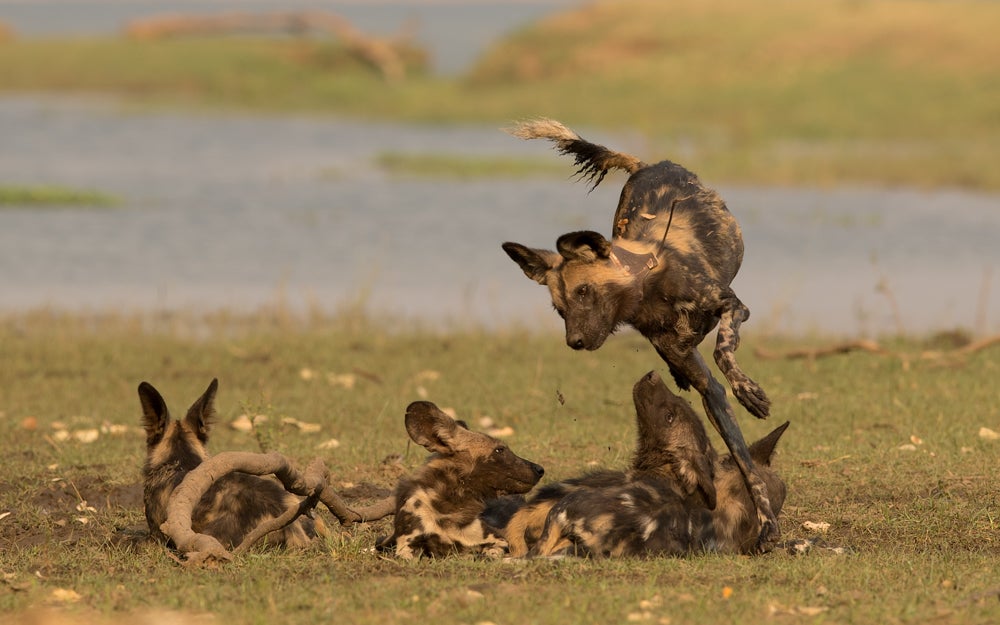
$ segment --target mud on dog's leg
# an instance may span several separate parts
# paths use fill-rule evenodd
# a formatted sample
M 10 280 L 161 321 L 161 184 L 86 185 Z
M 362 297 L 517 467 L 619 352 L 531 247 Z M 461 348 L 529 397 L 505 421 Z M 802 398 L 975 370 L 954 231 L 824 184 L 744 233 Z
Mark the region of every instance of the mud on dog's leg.
M 739 330 L 741 323 L 749 318 L 749 309 L 732 293 L 724 302 L 721 312 L 714 355 L 715 362 L 728 381 L 736 398 L 750 413 L 759 418 L 765 418 L 769 415 L 770 401 L 761 386 L 745 374 L 737 362 L 735 353 L 739 346 L 740 341 Z

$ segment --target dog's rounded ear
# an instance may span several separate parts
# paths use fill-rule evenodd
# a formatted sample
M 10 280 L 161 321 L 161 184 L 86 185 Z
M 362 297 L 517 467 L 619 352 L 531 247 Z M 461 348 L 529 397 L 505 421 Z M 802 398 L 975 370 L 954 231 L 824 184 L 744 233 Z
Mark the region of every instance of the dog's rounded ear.
M 138 393 L 143 413 L 142 421 L 147 437 L 147 446 L 151 447 L 160 441 L 170 420 L 169 412 L 164 400 L 159 392 L 148 382 L 142 381 L 138 387 Z
M 203 443 L 207 441 L 209 432 L 216 416 L 216 412 L 214 406 L 214 400 L 218 387 L 218 383 L 217 379 L 213 379 L 204 393 L 194 403 L 189 409 L 184 421 L 189 425 L 195 433 L 198 439 Z
M 410 404 L 407 408 L 405 416 L 405 426 L 408 434 L 413 441 L 432 452 L 446 454 L 452 452 L 451 442 L 454 433 L 459 426 L 457 422 L 438 408 L 434 403 L 426 401 L 417 401 Z
M 590 262 L 609 258 L 612 250 L 611 242 L 599 233 L 592 231 L 579 231 L 565 234 L 558 238 L 556 245 L 559 253 L 566 261 L 575 260 Z
M 502 244 L 502 248 L 508 256 L 518 264 L 526 276 L 545 286 L 548 272 L 562 260 L 559 254 L 549 250 L 533 249 L 514 242 L 507 242 Z
M 696 487 L 701 490 L 707 506 L 709 510 L 714 510 L 717 505 L 717 493 L 714 480 L 714 468 L 713 463 L 708 454 L 700 454 L 693 459 L 693 465 L 692 470 Z M 695 485 L 689 484 L 687 488 L 689 494 L 694 492 Z

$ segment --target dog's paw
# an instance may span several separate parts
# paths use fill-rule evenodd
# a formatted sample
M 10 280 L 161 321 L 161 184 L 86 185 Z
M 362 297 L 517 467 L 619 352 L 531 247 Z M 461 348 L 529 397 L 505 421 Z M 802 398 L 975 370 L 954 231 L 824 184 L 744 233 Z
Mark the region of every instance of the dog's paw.
M 772 551 L 778 543 L 780 538 L 780 531 L 776 520 L 766 520 L 761 523 L 761 531 L 755 544 L 753 551 L 754 554 L 763 554 Z
M 509 553 L 509 543 L 503 538 L 489 534 L 479 548 L 479 554 L 483 557 L 493 560 L 497 560 L 501 559 Z
M 765 392 L 757 383 L 747 377 L 745 380 L 738 382 L 732 384 L 733 393 L 739 402 L 753 415 L 758 418 L 764 419 L 769 415 L 770 405 L 770 401 Z
M 490 546 L 485 546 L 480 553 L 484 557 L 491 560 L 498 560 L 503 559 L 507 552 L 506 548 L 503 546 L 494 545 Z

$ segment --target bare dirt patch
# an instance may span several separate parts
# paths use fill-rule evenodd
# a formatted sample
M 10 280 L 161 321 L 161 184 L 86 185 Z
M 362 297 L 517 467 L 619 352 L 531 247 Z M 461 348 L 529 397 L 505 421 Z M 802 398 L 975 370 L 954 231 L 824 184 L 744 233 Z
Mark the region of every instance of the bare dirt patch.
M 33 513 L 16 512 L 0 522 L 0 550 L 55 544 L 74 544 L 81 541 L 107 541 L 117 535 L 136 535 L 145 531 L 144 524 L 125 522 L 135 519 L 142 511 L 142 486 L 139 482 L 127 484 L 112 483 L 97 475 L 90 474 L 67 478 L 57 478 L 44 484 L 26 498 L 30 503 L 28 509 Z M 11 484 L 1 484 L 0 489 L 14 488 Z

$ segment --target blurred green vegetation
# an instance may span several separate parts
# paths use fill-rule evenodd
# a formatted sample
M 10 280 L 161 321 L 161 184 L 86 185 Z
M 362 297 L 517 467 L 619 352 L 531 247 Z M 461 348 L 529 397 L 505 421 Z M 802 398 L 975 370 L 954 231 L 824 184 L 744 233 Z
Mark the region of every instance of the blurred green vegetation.
M 48 186 L 0 185 L 0 208 L 9 207 L 113 207 L 119 205 L 120 200 L 112 195 L 99 191 L 87 189 L 77 189 L 58 186 Z
M 542 157 L 536 158 L 520 158 L 493 156 L 474 156 L 458 154 L 437 154 L 384 152 L 377 155 L 375 161 L 378 166 L 390 174 L 404 176 L 460 179 L 545 177 L 555 175 L 566 176 L 566 167 L 562 164 Z
M 950 186 L 997 190 L 1000 185 L 1000 113 L 1000 39 L 992 33 L 1000 18 L 1000 3 L 971 0 L 858 0 L 749 3 L 732 0 L 680 3 L 651 0 L 600 1 L 552 15 L 497 42 L 465 75 L 455 78 L 429 75 L 419 52 L 408 57 L 404 79 L 390 80 L 345 48 L 328 39 L 228 36 L 215 38 L 14 40 L 0 44 L 0 91 L 99 92 L 121 94 L 153 105 L 224 106 L 270 111 L 303 111 L 431 123 L 483 122 L 500 124 L 521 117 L 551 116 L 585 131 L 600 128 L 644 137 L 625 147 L 650 161 L 663 156 L 682 162 L 709 179 L 772 184 L 832 184 L 844 182 L 931 187 Z

